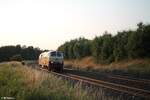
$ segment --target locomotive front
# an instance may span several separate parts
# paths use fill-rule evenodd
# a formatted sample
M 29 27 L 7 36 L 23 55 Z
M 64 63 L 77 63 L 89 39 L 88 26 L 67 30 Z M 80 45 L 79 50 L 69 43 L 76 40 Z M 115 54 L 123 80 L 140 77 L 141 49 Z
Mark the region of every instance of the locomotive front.
M 63 71 L 64 62 L 63 59 L 63 53 L 58 51 L 53 51 L 49 53 L 49 59 L 48 70 L 62 71 Z

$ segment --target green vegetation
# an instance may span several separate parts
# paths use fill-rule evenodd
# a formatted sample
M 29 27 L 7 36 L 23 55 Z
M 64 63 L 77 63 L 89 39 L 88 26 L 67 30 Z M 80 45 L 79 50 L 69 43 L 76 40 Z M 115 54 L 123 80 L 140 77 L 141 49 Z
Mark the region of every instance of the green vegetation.
M 64 52 L 65 58 L 66 59 L 75 59 L 82 58 L 86 56 L 91 56 L 93 57 L 95 62 L 98 63 L 103 63 L 107 64 L 109 63 L 127 59 L 144 58 L 149 58 L 150 56 L 150 25 L 146 25 L 142 23 L 140 23 L 136 26 L 139 27 L 135 30 L 131 30 L 119 32 L 117 34 L 113 36 L 107 32 L 102 36 L 98 36 L 96 37 L 92 40 L 88 40 L 83 38 L 75 39 L 65 43 L 58 48 L 58 50 Z
M 15 61 L 28 60 L 37 60 L 39 55 L 42 51 L 38 48 L 34 48 L 31 46 L 28 47 L 24 46 L 21 47 L 20 45 L 15 45 L 17 46 L 6 46 L 0 47 L 0 62 L 5 61 L 13 61 L 11 60 Z
M 67 59 L 79 59 L 83 57 L 91 55 L 91 47 L 90 49 L 91 45 L 91 41 L 88 40 L 83 38 L 79 38 L 79 39 L 72 40 L 69 42 L 67 42 L 59 47 L 58 50 L 63 52 L 64 53 L 64 57 Z
M 108 97 L 106 97 L 102 91 L 100 92 L 94 93 L 96 92 L 87 93 L 91 90 L 89 89 L 91 88 L 87 89 L 88 91 L 82 89 L 81 84 L 77 84 L 73 86 L 72 86 L 66 81 L 64 81 L 60 78 L 55 77 L 54 75 L 35 70 L 26 66 L 22 66 L 21 63 L 15 62 L 10 62 L 8 63 L 1 63 L 0 66 L 0 97 L 13 97 L 18 100 L 94 100 L 102 98 L 100 99 L 104 100 L 113 100 L 112 98 Z

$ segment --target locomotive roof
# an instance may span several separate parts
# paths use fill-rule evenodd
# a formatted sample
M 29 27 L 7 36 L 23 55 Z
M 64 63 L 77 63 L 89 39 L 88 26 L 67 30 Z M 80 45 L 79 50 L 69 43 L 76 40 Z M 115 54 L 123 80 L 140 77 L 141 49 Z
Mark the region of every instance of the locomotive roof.
M 59 52 L 61 51 L 50 50 L 42 53 L 40 54 L 48 54 L 52 52 Z

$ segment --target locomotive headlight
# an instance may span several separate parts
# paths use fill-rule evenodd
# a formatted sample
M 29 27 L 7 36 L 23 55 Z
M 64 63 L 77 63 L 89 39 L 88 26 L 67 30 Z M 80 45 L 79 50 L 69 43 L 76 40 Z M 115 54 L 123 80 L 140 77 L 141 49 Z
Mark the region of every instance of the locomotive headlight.
M 53 61 L 50 62 L 53 63 Z

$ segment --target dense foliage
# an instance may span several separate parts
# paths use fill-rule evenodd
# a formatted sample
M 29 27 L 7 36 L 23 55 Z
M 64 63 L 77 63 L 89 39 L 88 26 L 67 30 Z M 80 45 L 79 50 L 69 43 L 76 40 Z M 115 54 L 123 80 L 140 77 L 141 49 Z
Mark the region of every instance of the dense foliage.
M 38 59 L 38 57 L 41 52 L 42 51 L 38 48 L 35 48 L 31 46 L 25 47 L 27 46 L 22 46 L 22 47 L 19 45 L 15 45 L 17 46 L 6 46 L 0 47 L 0 62 L 4 61 L 15 60 L 19 61 L 24 60 L 34 60 Z
M 108 63 L 125 59 L 143 58 L 147 58 L 150 57 L 150 25 L 146 25 L 142 23 L 140 23 L 136 26 L 139 27 L 135 30 L 130 30 L 119 32 L 117 34 L 113 36 L 110 34 L 106 32 L 105 33 L 103 36 L 99 36 L 94 38 L 93 40 L 89 40 L 82 38 L 76 39 L 65 43 L 58 48 L 58 50 L 64 52 L 64 57 L 67 59 L 72 59 L 81 58 L 87 56 L 91 56 L 94 58 L 97 63 Z
M 91 41 L 88 40 L 83 38 L 79 38 L 79 39 L 72 40 L 69 42 L 67 42 L 59 47 L 58 50 L 58 51 L 62 51 L 64 53 L 64 57 L 67 59 L 79 59 L 86 56 L 90 56 L 91 54 Z

